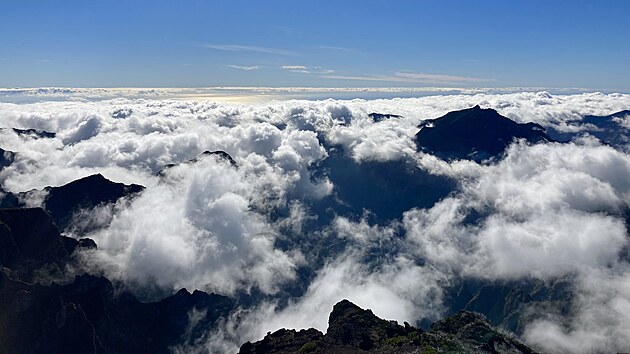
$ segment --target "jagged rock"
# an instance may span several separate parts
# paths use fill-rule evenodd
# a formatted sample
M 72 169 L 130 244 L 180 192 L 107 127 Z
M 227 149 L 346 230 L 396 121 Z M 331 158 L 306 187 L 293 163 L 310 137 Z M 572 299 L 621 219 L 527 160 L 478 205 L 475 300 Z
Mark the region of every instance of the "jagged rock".
M 359 348 L 363 350 L 370 350 L 380 345 L 388 338 L 407 335 L 405 329 L 396 323 L 381 319 L 374 315 L 371 310 L 364 310 L 347 300 L 343 300 L 334 306 L 329 318 L 329 326 L 326 335 L 326 340 L 331 343 Z
M 403 116 L 392 114 L 391 114 L 371 113 L 367 115 L 376 123 L 389 119 L 394 118 L 400 118 Z
M 0 186 L 0 208 L 20 208 L 25 206 L 24 199 L 29 199 L 33 195 L 45 195 L 42 205 L 52 218 L 60 231 L 65 231 L 73 222 L 77 212 L 83 210 L 91 210 L 95 207 L 113 203 L 124 197 L 132 198 L 145 188 L 135 184 L 128 185 L 111 181 L 99 174 L 95 174 L 76 180 L 64 185 L 55 187 L 47 187 L 42 190 L 34 190 L 15 194 L 3 190 Z M 88 225 L 76 229 L 79 236 L 93 230 L 93 225 Z
M 248 342 L 241 346 L 239 354 L 281 353 L 362 353 L 366 352 L 383 353 L 526 353 L 536 353 L 532 349 L 512 338 L 495 330 L 482 315 L 464 311 L 434 324 L 428 333 L 407 324 L 402 326 L 393 321 L 381 320 L 369 310 L 363 310 L 346 299 L 335 305 L 329 319 L 328 332 L 324 335 L 313 329 L 299 331 L 282 329 L 268 335 L 260 341 L 254 343 Z
M 324 335 L 316 329 L 312 328 L 298 331 L 294 330 L 281 329 L 264 337 L 264 339 L 255 343 L 247 342 L 241 347 L 239 353 L 299 353 L 308 352 L 308 348 L 314 345 L 322 339 Z
M 56 134 L 52 132 L 44 131 L 46 130 L 30 129 L 21 129 L 13 128 L 13 131 L 19 136 L 23 136 L 35 138 L 39 139 L 40 138 L 55 138 Z
M 208 156 L 212 156 L 216 157 L 220 161 L 225 161 L 229 163 L 232 167 L 238 167 L 237 163 L 233 159 L 228 153 L 223 151 L 218 150 L 216 151 L 205 151 L 193 158 L 184 162 L 184 163 L 188 164 L 192 164 L 197 162 L 201 159 Z M 179 164 L 167 164 L 155 175 L 159 176 L 163 176 L 167 170 L 174 167 Z
M 418 150 L 432 154 L 445 159 L 471 159 L 479 162 L 488 159 L 498 157 L 516 139 L 524 139 L 531 143 L 547 142 L 552 140 L 545 132 L 543 127 L 534 123 L 519 124 L 501 115 L 493 109 L 481 109 L 478 105 L 473 108 L 450 112 L 439 118 L 423 121 L 420 126 L 420 130 L 416 135 L 416 143 Z

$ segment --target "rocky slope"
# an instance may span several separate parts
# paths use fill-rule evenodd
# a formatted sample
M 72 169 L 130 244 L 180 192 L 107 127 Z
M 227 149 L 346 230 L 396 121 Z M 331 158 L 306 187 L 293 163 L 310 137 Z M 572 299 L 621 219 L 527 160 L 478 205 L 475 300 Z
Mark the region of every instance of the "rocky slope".
M 473 312 L 463 311 L 433 324 L 428 332 L 405 323 L 403 327 L 396 322 L 380 319 L 369 310 L 363 310 L 346 299 L 335 305 L 329 317 L 329 325 L 326 335 L 314 329 L 301 330 L 299 331 L 283 329 L 268 334 L 260 341 L 254 343 L 248 342 L 242 345 L 239 354 L 284 353 L 361 353 L 365 352 L 386 353 L 536 353 L 532 349 L 515 339 L 494 329 L 482 315 Z

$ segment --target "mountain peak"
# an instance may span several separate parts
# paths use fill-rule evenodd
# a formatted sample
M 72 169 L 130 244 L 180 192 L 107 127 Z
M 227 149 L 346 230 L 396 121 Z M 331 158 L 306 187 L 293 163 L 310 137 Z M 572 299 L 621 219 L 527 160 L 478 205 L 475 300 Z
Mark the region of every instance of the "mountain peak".
M 420 130 L 416 135 L 416 143 L 418 150 L 432 154 L 445 159 L 471 159 L 479 162 L 488 159 L 498 157 L 516 139 L 524 139 L 530 143 L 553 141 L 545 132 L 543 127 L 534 123 L 521 124 L 503 116 L 493 109 L 483 109 L 478 105 L 471 108 L 450 112 L 439 118 L 423 121 L 419 126 Z

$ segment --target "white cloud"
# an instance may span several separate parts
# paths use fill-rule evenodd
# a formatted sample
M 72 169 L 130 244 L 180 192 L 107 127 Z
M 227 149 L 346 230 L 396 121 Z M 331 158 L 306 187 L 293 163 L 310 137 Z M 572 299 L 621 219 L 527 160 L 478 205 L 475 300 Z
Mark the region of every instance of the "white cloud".
M 228 65 L 228 67 L 241 70 L 250 71 L 254 70 L 258 70 L 262 67 L 258 66 L 246 66 L 232 65 Z

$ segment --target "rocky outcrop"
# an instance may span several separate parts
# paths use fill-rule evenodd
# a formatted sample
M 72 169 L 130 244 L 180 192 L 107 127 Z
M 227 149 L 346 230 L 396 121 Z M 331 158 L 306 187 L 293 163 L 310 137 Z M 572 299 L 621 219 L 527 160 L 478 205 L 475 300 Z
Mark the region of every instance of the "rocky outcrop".
M 44 131 L 46 130 L 30 129 L 23 129 L 13 128 L 13 131 L 19 136 L 24 137 L 28 137 L 38 139 L 55 138 L 56 134 L 52 132 Z
M 227 152 L 218 150 L 219 151 L 205 151 L 193 158 L 184 162 L 184 163 L 189 164 L 193 164 L 204 158 L 209 156 L 213 157 L 217 159 L 217 161 L 221 161 L 229 163 L 232 167 L 238 167 L 236 162 Z M 170 169 L 178 165 L 179 164 L 167 164 L 155 175 L 162 176 Z
M 347 300 L 343 300 L 334 306 L 329 318 L 329 327 L 325 335 L 314 329 L 303 330 L 299 331 L 283 329 L 268 334 L 260 341 L 254 343 L 248 342 L 241 346 L 239 353 L 244 354 L 279 353 L 361 353 L 365 352 L 384 353 L 529 353 L 536 353 L 519 341 L 494 329 L 482 315 L 473 312 L 463 311 L 436 323 L 426 332 L 407 323 L 402 326 L 395 322 L 380 319 L 369 310 L 362 309 Z
M 372 113 L 368 114 L 368 115 L 371 119 L 372 117 L 373 122 L 377 123 L 382 121 L 394 118 L 400 118 L 403 116 L 392 114 Z
M 471 159 L 479 162 L 487 159 L 499 157 L 510 144 L 516 139 L 523 139 L 530 143 L 553 141 L 545 132 L 543 127 L 534 123 L 519 124 L 501 115 L 493 109 L 484 109 L 476 106 L 472 108 L 450 112 L 439 118 L 423 121 L 419 127 L 420 131 L 415 136 L 418 150 L 432 154 L 445 159 Z

